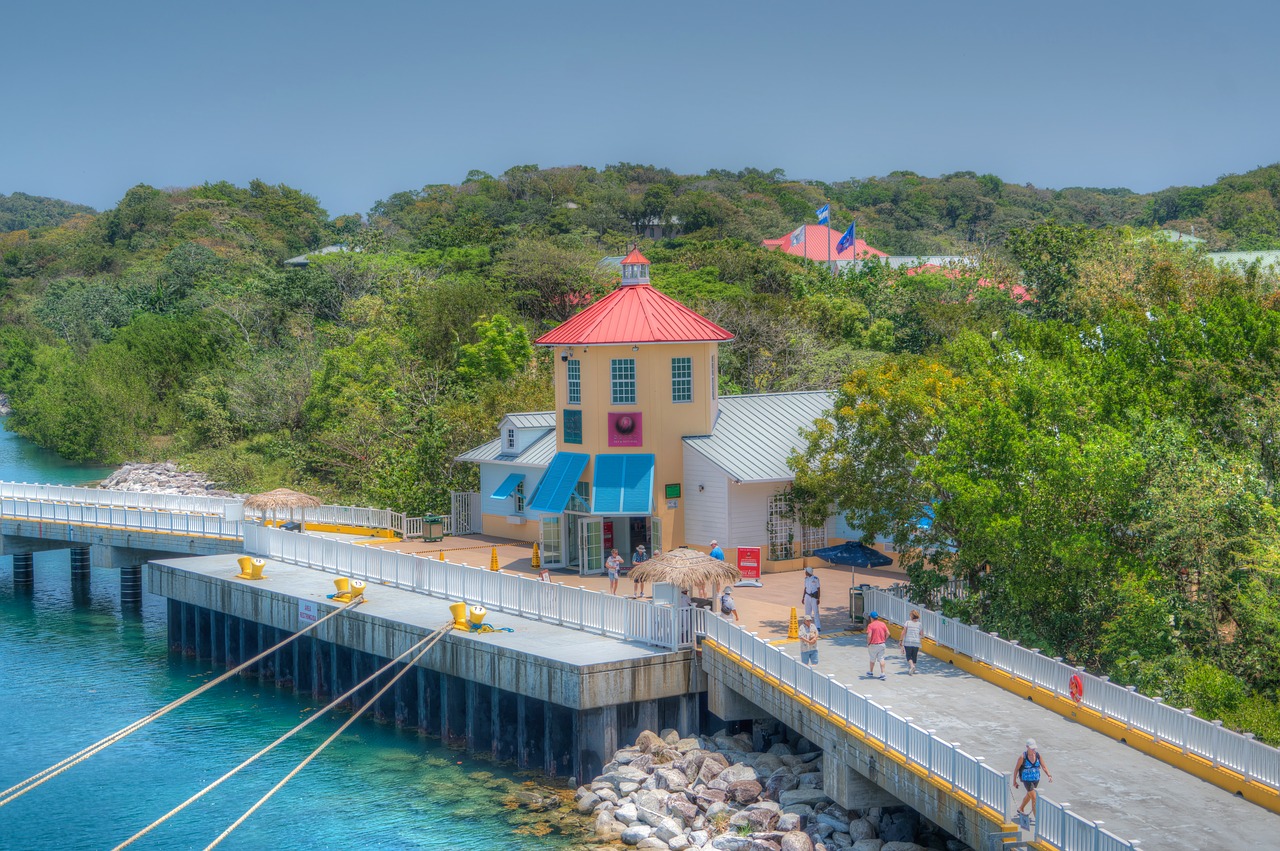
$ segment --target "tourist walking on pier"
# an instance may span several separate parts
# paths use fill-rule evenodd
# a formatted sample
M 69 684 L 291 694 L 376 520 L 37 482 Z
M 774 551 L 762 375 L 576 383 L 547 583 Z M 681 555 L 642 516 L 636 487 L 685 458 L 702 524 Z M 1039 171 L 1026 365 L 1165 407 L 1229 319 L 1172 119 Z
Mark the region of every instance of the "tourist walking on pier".
M 611 550 L 611 553 L 605 564 L 609 580 L 610 590 L 610 594 L 616 595 L 619 577 L 623 562 L 616 548 Z
M 643 544 L 638 544 L 632 556 L 632 569 L 644 563 L 649 557 Z M 644 595 L 644 581 L 635 579 L 633 573 L 633 597 L 640 600 Z
M 922 643 L 922 627 L 919 610 L 913 609 L 910 613 L 908 622 L 904 625 L 901 637 L 901 643 L 909 668 L 908 675 L 914 675 L 916 671 L 918 656 Z
M 1019 757 L 1015 766 L 1013 777 L 1014 790 L 1018 789 L 1020 780 L 1027 787 L 1027 792 L 1018 808 L 1017 813 L 1020 820 L 1034 817 L 1038 800 L 1037 788 L 1039 784 L 1042 770 L 1051 783 L 1053 779 L 1037 748 L 1037 743 L 1032 737 L 1026 740 L 1026 748 Z M 1031 806 L 1030 814 L 1024 811 L 1029 802 Z
M 867 677 L 875 677 L 875 666 L 878 660 L 880 668 L 879 679 L 886 680 L 885 666 L 886 644 L 889 634 L 887 625 L 879 619 L 878 612 L 872 610 L 866 632 L 869 652 L 869 668 Z
M 731 594 L 731 587 L 726 586 L 723 591 L 719 601 L 721 614 L 727 619 L 731 616 L 735 622 L 739 621 L 736 604 Z
M 819 638 L 819 632 L 810 615 L 805 614 L 799 627 L 799 639 L 801 643 L 801 662 L 811 667 L 817 664 L 818 660 L 817 642 Z
M 804 614 L 813 617 L 815 624 L 819 630 L 821 626 L 819 607 L 821 587 L 820 579 L 815 576 L 812 567 L 805 566 L 804 590 L 802 596 L 802 604 L 804 608 Z

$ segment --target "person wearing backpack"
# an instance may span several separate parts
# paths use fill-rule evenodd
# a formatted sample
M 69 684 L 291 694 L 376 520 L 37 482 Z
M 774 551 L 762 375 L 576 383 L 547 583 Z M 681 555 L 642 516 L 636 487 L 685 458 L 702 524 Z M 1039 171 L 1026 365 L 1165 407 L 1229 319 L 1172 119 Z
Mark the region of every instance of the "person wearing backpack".
M 1028 814 L 1024 810 L 1028 803 L 1033 804 L 1030 815 L 1034 816 L 1036 804 L 1038 800 L 1037 788 L 1039 784 L 1042 770 L 1051 783 L 1053 779 L 1037 748 L 1037 743 L 1032 737 L 1026 740 L 1026 749 L 1019 757 L 1015 766 L 1013 777 L 1013 785 L 1015 790 L 1019 787 L 1019 779 L 1027 788 L 1026 794 L 1018 808 L 1017 813 L 1020 819 L 1028 818 Z

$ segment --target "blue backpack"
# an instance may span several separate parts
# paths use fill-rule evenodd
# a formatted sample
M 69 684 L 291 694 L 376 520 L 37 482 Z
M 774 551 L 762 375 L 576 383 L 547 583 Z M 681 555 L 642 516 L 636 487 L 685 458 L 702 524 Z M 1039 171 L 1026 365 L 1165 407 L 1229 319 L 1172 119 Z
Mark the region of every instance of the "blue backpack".
M 1040 780 L 1041 768 L 1041 761 L 1038 751 L 1033 764 L 1028 758 L 1025 751 L 1022 758 L 1021 779 L 1024 782 L 1037 782 Z

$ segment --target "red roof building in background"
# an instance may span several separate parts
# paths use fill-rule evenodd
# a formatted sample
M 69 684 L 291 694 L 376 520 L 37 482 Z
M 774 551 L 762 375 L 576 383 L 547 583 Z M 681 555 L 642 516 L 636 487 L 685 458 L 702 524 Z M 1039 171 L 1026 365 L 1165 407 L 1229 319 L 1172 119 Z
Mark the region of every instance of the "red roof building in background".
M 887 257 L 887 253 L 871 247 L 863 240 L 859 238 L 843 252 L 837 251 L 837 245 L 843 233 L 823 225 L 803 225 L 787 235 L 776 239 L 764 239 L 761 244 L 765 247 L 780 250 L 788 254 L 822 263 L 830 261 L 845 264 L 871 257 Z
M 535 340 L 537 345 L 556 346 L 699 342 L 726 342 L 734 338 L 733 334 L 675 300 L 652 288 L 649 277 L 650 263 L 636 248 L 622 260 L 622 279 L 617 289 Z

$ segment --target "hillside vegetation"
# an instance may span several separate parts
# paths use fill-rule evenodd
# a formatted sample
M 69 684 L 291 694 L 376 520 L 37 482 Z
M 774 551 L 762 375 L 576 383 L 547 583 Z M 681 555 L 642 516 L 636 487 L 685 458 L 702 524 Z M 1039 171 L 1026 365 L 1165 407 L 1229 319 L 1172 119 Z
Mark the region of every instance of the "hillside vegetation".
M 447 511 L 450 490 L 476 488 L 475 469 L 452 459 L 490 437 L 502 413 L 551 407 L 550 356 L 529 341 L 614 285 L 600 259 L 638 241 L 653 264 L 654 284 L 737 334 L 720 356 L 724 393 L 839 387 L 844 405 L 816 431 L 799 469 L 794 505 L 812 518 L 834 503 L 864 532 L 897 538 L 922 594 L 954 575 L 973 589 L 956 613 L 1280 742 L 1280 613 L 1276 483 L 1280 449 L 1280 313 L 1273 271 L 1215 268 L 1200 252 L 1155 237 L 1155 226 L 1194 230 L 1212 248 L 1280 248 L 1280 165 L 1150 195 L 1097 189 L 1038 190 L 967 172 L 931 179 L 905 173 L 822 186 L 755 169 L 692 176 L 625 163 L 605 169 L 516 167 L 497 177 L 473 171 L 462 184 L 395 193 L 362 216 L 330 217 L 314 198 L 289 186 L 212 184 L 172 191 L 137 185 L 113 209 L 0 232 L 0 387 L 14 399 L 9 427 L 76 460 L 177 458 L 241 492 L 289 484 L 334 500 L 420 513 Z M 913 274 L 872 263 L 842 276 L 757 245 L 793 229 L 829 200 L 837 228 L 857 217 L 860 237 L 891 254 L 969 254 L 978 266 Z M 338 242 L 349 248 L 290 269 L 283 259 Z M 914 522 L 928 505 L 936 521 L 925 531 Z

